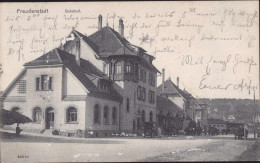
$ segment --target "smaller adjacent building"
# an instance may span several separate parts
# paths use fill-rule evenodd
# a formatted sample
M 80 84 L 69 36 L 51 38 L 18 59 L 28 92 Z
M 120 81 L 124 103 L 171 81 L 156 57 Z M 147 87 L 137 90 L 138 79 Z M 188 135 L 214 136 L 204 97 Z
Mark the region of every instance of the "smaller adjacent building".
M 177 77 L 177 84 L 174 83 L 170 78 L 165 81 L 164 80 L 164 68 L 162 71 L 162 84 L 157 88 L 157 92 L 159 96 L 164 98 L 170 100 L 168 101 L 164 101 L 165 105 L 169 105 L 166 108 L 172 107 L 173 113 L 176 109 L 174 108 L 176 108 L 182 111 L 184 117 L 182 121 L 183 125 L 182 124 L 182 129 L 185 129 L 188 125 L 190 121 L 191 120 L 197 122 L 203 130 L 207 130 L 207 126 L 208 110 L 207 111 L 208 106 L 207 104 L 199 100 L 194 97 L 186 90 L 181 90 L 179 86 L 179 77 Z M 158 105 L 164 105 L 162 104 L 158 103 L 157 106 L 158 109 L 161 110 L 162 106 L 161 107 Z M 162 101 L 162 98 L 158 99 Z
M 220 132 L 224 129 L 224 130 L 228 129 L 228 123 L 227 122 L 220 119 L 208 119 L 208 127 L 213 127 L 217 128 Z
M 214 127 L 218 129 L 220 133 L 221 132 L 223 131 L 221 130 L 228 130 L 228 133 L 234 133 L 237 127 L 241 126 L 245 126 L 244 125 L 243 123 L 239 123 L 227 121 L 225 121 L 221 119 L 215 119 L 212 118 L 208 119 L 208 127 Z
M 208 127 L 207 128 L 208 121 L 207 123 L 208 117 L 208 105 L 202 101 L 200 100 L 198 100 L 194 98 L 193 97 L 190 101 L 190 106 L 188 106 L 192 109 L 189 109 L 194 111 L 194 121 L 198 124 L 199 124 L 201 128 L 205 131 L 206 131 Z
M 170 100 L 166 98 L 159 96 L 157 96 L 157 111 L 158 125 L 162 130 L 162 134 L 168 134 L 167 132 L 173 128 L 176 130 L 181 130 L 183 129 L 184 113 L 182 109 L 177 105 Z

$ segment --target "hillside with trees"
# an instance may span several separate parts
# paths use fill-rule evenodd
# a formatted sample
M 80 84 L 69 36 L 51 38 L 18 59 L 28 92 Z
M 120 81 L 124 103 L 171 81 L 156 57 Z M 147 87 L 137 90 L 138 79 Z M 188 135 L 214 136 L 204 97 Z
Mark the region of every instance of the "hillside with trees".
M 228 117 L 232 116 L 236 119 L 232 120 L 235 122 L 249 123 L 249 124 L 253 122 L 254 108 L 254 100 L 246 99 L 227 99 L 223 98 L 225 99 L 199 99 L 202 101 L 207 104 L 208 104 L 209 108 L 209 118 L 215 118 L 219 119 L 228 120 Z M 255 107 L 256 113 L 260 114 L 259 101 L 260 100 L 256 100 L 255 103 Z

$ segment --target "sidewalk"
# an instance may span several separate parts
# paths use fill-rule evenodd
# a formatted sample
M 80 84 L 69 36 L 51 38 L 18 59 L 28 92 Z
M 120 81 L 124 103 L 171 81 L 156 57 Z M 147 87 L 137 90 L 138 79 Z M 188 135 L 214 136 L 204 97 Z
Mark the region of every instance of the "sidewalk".
M 140 136 L 128 137 L 108 137 L 90 138 L 83 138 L 73 137 L 69 137 L 58 135 L 48 135 L 37 133 L 32 133 L 24 131 L 23 131 L 19 134 L 22 136 L 34 136 L 38 137 L 55 138 L 63 139 L 76 140 L 95 140 L 100 139 L 104 140 L 119 139 L 147 139 L 164 140 L 168 140 L 170 139 L 175 140 L 179 140 L 196 139 L 206 139 L 211 138 L 208 136 L 188 136 L 180 135 L 176 137 L 163 136 L 162 138 L 156 138 L 158 137 L 153 138 Z M 11 130 L 8 130 L 0 129 L 0 133 L 1 132 L 11 133 L 15 135 L 15 131 Z
M 73 140 L 95 140 L 100 139 L 104 140 L 119 139 L 146 139 L 165 140 L 170 140 L 168 139 L 177 140 L 183 140 L 202 139 L 228 139 L 232 140 L 234 139 L 234 135 L 233 134 L 227 135 L 221 135 L 211 136 L 207 135 L 197 136 L 192 136 L 180 135 L 176 137 L 164 136 L 161 138 L 156 138 L 158 137 L 153 138 L 140 136 L 128 137 L 105 137 L 93 138 L 89 138 L 69 137 L 58 135 L 47 135 L 38 133 L 34 133 L 23 131 L 22 131 L 20 135 L 23 136 L 33 136 L 38 137 L 55 138 Z M 11 130 L 8 130 L 0 129 L 0 133 L 1 132 L 11 133 L 15 135 L 15 131 Z M 253 138 L 253 134 L 250 134 L 249 133 L 248 138 L 252 139 Z

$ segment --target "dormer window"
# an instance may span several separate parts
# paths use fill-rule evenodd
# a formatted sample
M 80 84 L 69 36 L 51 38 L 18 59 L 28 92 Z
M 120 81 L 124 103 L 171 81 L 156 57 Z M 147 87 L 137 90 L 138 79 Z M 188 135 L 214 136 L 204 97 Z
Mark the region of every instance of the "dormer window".
M 101 90 L 105 91 L 109 91 L 110 85 L 110 83 L 104 80 L 99 80 L 98 82 L 98 86 Z

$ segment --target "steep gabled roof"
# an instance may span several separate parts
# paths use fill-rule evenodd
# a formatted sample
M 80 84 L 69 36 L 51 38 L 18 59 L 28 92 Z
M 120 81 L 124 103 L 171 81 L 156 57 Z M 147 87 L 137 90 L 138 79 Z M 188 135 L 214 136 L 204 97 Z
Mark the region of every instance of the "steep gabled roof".
M 10 90 L 22 76 L 23 75 L 26 73 L 26 68 L 24 68 L 15 78 L 8 86 L 2 93 L 0 97 L 0 102 L 4 97 L 5 99 L 5 97 Z
M 72 32 L 75 32 L 79 37 L 83 39 L 83 42 L 84 40 L 86 44 L 87 43 L 97 55 L 99 51 L 99 47 L 88 37 L 78 31 L 74 29 Z
M 122 99 L 121 95 L 112 87 L 109 91 L 103 91 L 96 86 L 87 76 L 86 74 L 91 75 L 93 75 L 99 78 L 110 81 L 110 79 L 102 72 L 91 63 L 89 61 L 82 59 L 80 59 L 80 67 L 76 62 L 75 57 L 74 55 L 59 49 L 57 48 L 32 61 L 25 64 L 25 66 L 31 66 L 50 65 L 61 64 L 65 65 L 80 82 L 89 92 L 90 90 L 90 96 L 95 96 L 95 97 L 121 101 Z
M 191 95 L 193 94 L 191 94 L 186 90 L 184 88 L 183 92 L 185 96 L 186 99 L 196 99 Z
M 93 64 L 86 60 L 82 59 L 80 59 L 80 65 L 79 67 L 75 60 L 75 56 L 59 49 L 56 49 L 60 56 L 63 62 L 69 69 L 90 92 L 90 96 L 94 96 L 95 97 L 108 99 L 113 100 L 120 101 L 122 100 L 122 96 L 111 86 L 110 90 L 108 91 L 103 91 L 94 85 L 92 81 L 86 76 L 86 73 L 91 75 L 92 74 L 93 74 L 103 79 L 108 80 L 110 79 L 102 72 L 96 68 Z
M 161 85 L 157 87 L 157 90 L 158 94 L 163 95 L 161 94 L 168 95 L 177 95 L 179 94 L 185 98 L 186 98 L 186 97 L 185 93 L 172 82 L 170 78 L 164 82 L 164 90 L 162 93 L 162 83 Z
M 53 65 L 62 64 L 62 62 L 59 56 L 56 52 L 55 50 L 52 50 L 47 53 L 39 57 L 32 61 L 25 63 L 24 66 L 30 66 L 45 65 Z
M 156 108 L 157 108 L 161 110 L 166 110 L 172 112 L 176 112 L 178 114 L 183 114 L 183 110 L 180 107 L 170 100 L 166 98 L 159 96 L 155 97 L 157 98 Z
M 108 26 L 107 26 L 105 27 L 104 27 L 100 30 L 89 36 L 89 37 L 99 48 L 99 55 L 102 57 L 107 57 L 111 55 L 134 55 L 134 56 L 138 55 L 138 52 L 134 50 L 136 48 L 142 51 L 144 51 L 142 48 L 138 47 L 132 47 L 132 45 L 123 37 L 117 32 Z
M 89 36 L 88 38 L 91 39 L 94 44 L 98 46 L 98 53 L 99 57 L 104 58 L 106 58 L 112 56 L 136 56 L 142 65 L 154 71 L 160 72 L 154 65 L 147 62 L 140 54 L 144 54 L 154 58 L 154 57 L 146 53 L 146 51 L 142 48 L 138 46 L 134 45 L 129 42 L 117 32 L 113 29 L 108 26 L 105 27 Z
M 80 68 L 83 74 L 85 74 L 85 73 L 90 75 L 94 75 L 101 78 L 108 80 L 109 80 L 108 76 L 106 75 L 96 67 L 90 62 L 81 58 L 80 59 L 80 66 L 78 66 L 75 60 L 75 56 L 62 50 L 58 49 L 57 50 L 60 55 L 59 55 L 62 61 L 67 67 L 73 69 L 71 68 L 77 69 L 75 68 Z M 83 75 L 85 76 L 87 75 Z

